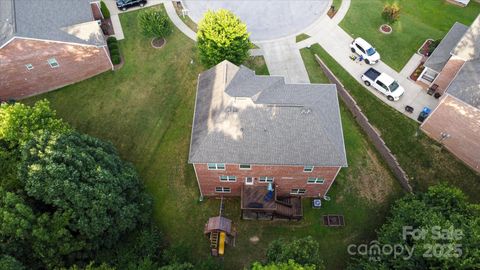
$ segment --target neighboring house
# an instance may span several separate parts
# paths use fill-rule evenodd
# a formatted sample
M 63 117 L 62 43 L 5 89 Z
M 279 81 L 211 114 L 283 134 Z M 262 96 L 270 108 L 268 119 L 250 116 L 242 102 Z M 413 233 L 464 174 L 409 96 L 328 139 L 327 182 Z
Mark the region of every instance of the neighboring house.
M 86 79 L 113 68 L 110 61 L 105 39 L 100 27 L 99 22 L 94 19 L 94 13 L 98 19 L 98 3 L 86 0 L 0 0 L 0 99 L 19 99 L 48 91 Z
M 325 84 L 285 84 L 284 77 L 272 76 L 258 76 L 251 70 L 243 66 L 239 67 L 227 61 L 225 61 L 199 75 L 196 101 L 189 157 L 189 161 L 194 167 L 201 195 L 206 196 L 241 196 L 243 215 L 255 218 L 278 216 L 293 218 L 301 218 L 301 203 L 300 196 L 313 197 L 324 197 L 333 183 L 340 169 L 347 166 L 338 99 L 335 85 Z M 268 196 L 268 186 L 274 189 Z
M 423 131 L 431 137 L 438 141 L 448 149 L 456 156 L 479 173 L 480 171 L 480 17 L 479 15 L 469 28 L 465 31 L 462 30 L 463 34 L 457 43 L 453 45 L 451 51 L 445 50 L 444 57 L 450 56 L 443 70 L 450 66 L 452 68 L 445 72 L 444 79 L 433 81 L 446 86 L 440 89 L 444 95 L 438 106 L 424 122 L 421 127 Z M 441 71 L 437 78 L 443 75 Z M 436 49 L 432 56 L 436 53 Z

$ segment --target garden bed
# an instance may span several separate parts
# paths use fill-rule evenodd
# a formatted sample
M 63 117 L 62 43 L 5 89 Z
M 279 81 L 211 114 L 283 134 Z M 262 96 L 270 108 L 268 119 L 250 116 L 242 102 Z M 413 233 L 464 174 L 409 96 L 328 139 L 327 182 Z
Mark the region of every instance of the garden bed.
M 416 81 L 417 81 L 417 80 L 420 76 L 420 75 L 424 68 L 423 64 L 425 63 L 423 62 L 421 62 L 414 71 L 409 77 L 411 80 Z
M 379 29 L 380 32 L 384 34 L 391 34 L 393 30 L 392 27 L 386 24 L 382 24 Z
M 153 38 L 151 41 L 151 46 L 156 49 L 160 49 L 161 48 L 165 45 L 166 41 L 166 39 L 164 38 Z

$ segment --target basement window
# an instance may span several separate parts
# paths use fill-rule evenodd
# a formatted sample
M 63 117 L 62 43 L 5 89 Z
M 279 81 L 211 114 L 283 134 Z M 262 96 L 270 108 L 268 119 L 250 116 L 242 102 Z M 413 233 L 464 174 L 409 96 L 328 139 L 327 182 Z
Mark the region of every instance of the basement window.
M 229 193 L 231 192 L 231 188 L 229 187 L 216 187 L 215 190 L 216 193 Z
M 59 64 L 55 58 L 52 58 L 48 59 L 48 62 L 51 68 L 58 68 L 59 66 Z
M 304 189 L 294 188 L 293 190 L 292 188 L 290 194 L 295 195 L 304 195 L 306 193 L 306 189 Z
M 31 64 L 26 64 L 25 66 L 27 70 L 30 70 L 34 69 L 33 65 Z

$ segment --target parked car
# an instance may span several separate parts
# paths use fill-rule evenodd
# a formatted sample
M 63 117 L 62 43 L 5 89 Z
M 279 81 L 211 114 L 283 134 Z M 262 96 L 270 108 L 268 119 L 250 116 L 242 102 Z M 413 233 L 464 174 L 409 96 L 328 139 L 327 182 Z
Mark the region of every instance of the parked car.
M 117 8 L 123 11 L 125 11 L 129 8 L 131 7 L 138 6 L 143 7 L 148 2 L 145 0 L 116 0 L 116 2 Z
M 403 87 L 398 84 L 393 78 L 386 74 L 378 71 L 373 68 L 369 68 L 361 77 L 364 82 L 366 86 L 371 86 L 386 96 L 388 100 L 393 101 L 397 101 L 403 95 L 405 91 Z
M 380 59 L 380 55 L 375 49 L 375 48 L 366 41 L 363 39 L 359 37 L 359 38 L 354 39 L 350 45 L 351 50 L 352 52 L 357 54 L 364 59 L 365 63 L 373 65 L 373 64 L 377 63 Z

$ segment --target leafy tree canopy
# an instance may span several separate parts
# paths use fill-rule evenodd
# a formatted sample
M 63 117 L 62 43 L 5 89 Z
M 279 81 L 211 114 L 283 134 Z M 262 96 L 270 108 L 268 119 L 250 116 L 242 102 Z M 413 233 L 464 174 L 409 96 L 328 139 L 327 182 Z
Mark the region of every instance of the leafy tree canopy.
M 248 58 L 248 52 L 251 47 L 249 36 L 246 25 L 236 16 L 231 12 L 225 9 L 221 9 L 217 11 L 207 11 L 198 25 L 197 42 L 201 61 L 208 67 L 215 65 L 225 60 L 227 60 L 238 65 L 243 63 Z
M 294 260 L 288 260 L 288 262 L 283 262 L 271 263 L 267 265 L 263 265 L 258 262 L 254 263 L 251 269 L 254 270 L 316 270 L 315 266 L 311 265 L 308 265 L 304 266 L 295 262 Z
M 0 258 L 0 269 L 5 270 L 22 270 L 26 269 L 20 262 L 13 257 L 8 255 L 1 255 Z
M 268 262 L 274 262 L 276 263 L 281 262 L 286 263 L 293 259 L 296 262 L 301 265 L 312 265 L 318 269 L 324 269 L 324 264 L 320 257 L 320 248 L 319 243 L 310 236 L 304 238 L 291 240 L 287 240 L 282 238 L 271 242 L 267 250 L 267 258 Z
M 428 192 L 417 195 L 410 195 L 397 201 L 391 211 L 391 216 L 378 232 L 378 244 L 381 248 L 386 245 L 393 246 L 397 245 L 403 247 L 403 252 L 395 257 L 394 255 L 382 252 L 377 253 L 373 259 L 366 256 L 357 259 L 355 263 L 350 266 L 351 269 L 416 269 L 420 268 L 425 269 L 475 269 L 480 265 L 480 220 L 480 205 L 469 203 L 461 190 L 455 188 L 440 185 L 429 188 Z M 412 250 L 411 257 L 406 250 Z
M 34 138 L 26 145 L 22 154 L 22 162 L 19 175 L 28 195 L 46 204 L 70 213 L 69 229 L 96 243 L 104 243 L 109 246 L 116 241 L 120 234 L 134 228 L 149 204 L 141 191 L 138 177 L 132 166 L 123 162 L 112 145 L 90 136 L 73 132 L 59 135 L 42 134 Z
M 55 111 L 50 108 L 48 101 L 43 100 L 38 102 L 33 106 L 28 106 L 21 103 L 16 103 L 12 105 L 8 104 L 4 104 L 0 105 L 0 141 L 4 141 L 10 144 L 10 147 L 22 146 L 24 145 L 38 134 L 41 134 L 46 132 L 53 133 L 65 133 L 71 129 L 62 120 L 57 118 Z

